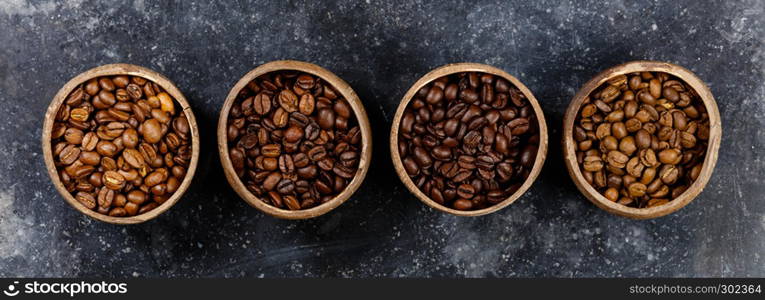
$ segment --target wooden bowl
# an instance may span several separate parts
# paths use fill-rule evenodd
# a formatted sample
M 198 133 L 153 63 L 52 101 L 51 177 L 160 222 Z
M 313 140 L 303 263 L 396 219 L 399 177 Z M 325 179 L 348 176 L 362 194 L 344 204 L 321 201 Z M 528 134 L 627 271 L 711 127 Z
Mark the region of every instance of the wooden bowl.
M 48 173 L 56 188 L 61 195 L 69 204 L 82 213 L 97 220 L 114 224 L 137 224 L 153 219 L 173 206 L 183 195 L 190 185 L 197 167 L 199 155 L 199 134 L 197 122 L 187 100 L 178 88 L 168 79 L 155 71 L 139 66 L 127 64 L 107 64 L 88 70 L 74 77 L 61 88 L 54 97 L 46 113 L 43 128 L 42 142 L 43 154 Z M 102 214 L 89 209 L 76 200 L 72 194 L 68 192 L 59 177 L 52 153 L 51 134 L 57 112 L 68 96 L 77 86 L 93 78 L 104 76 L 113 76 L 120 75 L 140 76 L 157 84 L 173 97 L 182 108 L 187 118 L 191 132 L 192 157 L 186 175 L 178 189 L 168 200 L 154 209 L 146 213 L 128 217 L 114 217 Z
M 541 170 L 547 155 L 548 141 L 547 127 L 544 114 L 537 100 L 529 89 L 516 78 L 500 69 L 487 65 L 475 63 L 456 63 L 442 66 L 431 71 L 416 81 L 403 97 L 399 105 L 394 117 L 390 135 L 390 148 L 391 156 L 395 170 L 401 180 L 411 193 L 427 205 L 440 211 L 459 216 L 480 216 L 495 212 L 511 204 L 523 195 L 535 181 Z M 434 201 L 419 189 L 407 174 L 398 151 L 398 140 L 400 123 L 405 110 L 417 92 L 425 85 L 441 77 L 462 72 L 479 72 L 491 74 L 508 80 L 524 94 L 534 110 L 538 122 L 539 136 L 539 145 L 534 164 L 529 175 L 519 189 L 503 201 L 489 207 L 477 210 L 462 211 L 442 205 Z
M 613 214 L 635 219 L 647 219 L 659 217 L 672 213 L 687 205 L 703 190 L 710 178 L 716 163 L 722 134 L 720 114 L 717 105 L 709 88 L 692 72 L 682 67 L 670 63 L 653 61 L 634 61 L 612 67 L 598 74 L 585 84 L 576 94 L 568 107 L 564 117 L 564 126 L 562 138 L 564 160 L 569 173 L 579 190 L 595 205 Z M 573 137 L 573 130 L 577 115 L 586 97 L 612 77 L 641 71 L 656 72 L 664 72 L 672 75 L 683 81 L 696 91 L 705 106 L 709 116 L 710 126 L 710 133 L 707 150 L 701 172 L 699 176 L 683 194 L 665 204 L 648 208 L 638 208 L 628 207 L 611 201 L 606 198 L 595 189 L 584 179 L 576 159 L 576 144 Z
M 261 65 L 244 75 L 234 86 L 230 91 L 224 103 L 219 116 L 217 134 L 219 154 L 226 178 L 237 194 L 249 204 L 265 213 L 278 218 L 289 219 L 305 219 L 320 216 L 334 209 L 349 199 L 362 183 L 367 173 L 371 162 L 372 146 L 372 136 L 370 124 L 362 102 L 350 85 L 330 71 L 314 64 L 291 60 L 274 61 Z M 251 81 L 264 74 L 284 70 L 295 70 L 317 76 L 329 84 L 348 101 L 357 119 L 362 135 L 362 144 L 358 167 L 355 176 L 342 192 L 329 201 L 308 209 L 300 210 L 288 210 L 275 207 L 265 203 L 247 189 L 244 184 L 236 174 L 229 156 L 229 150 L 227 136 L 228 117 L 232 106 L 235 102 L 239 92 Z

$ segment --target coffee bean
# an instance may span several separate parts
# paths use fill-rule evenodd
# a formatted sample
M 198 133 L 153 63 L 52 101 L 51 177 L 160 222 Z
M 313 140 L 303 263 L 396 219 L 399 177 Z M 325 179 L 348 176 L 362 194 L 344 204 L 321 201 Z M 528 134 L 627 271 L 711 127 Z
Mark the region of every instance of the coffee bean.
M 432 164 L 432 159 L 430 155 L 424 148 L 420 147 L 415 147 L 413 151 L 414 158 L 418 165 L 422 168 L 429 168 Z
M 419 188 L 439 204 L 464 209 L 478 209 L 501 202 L 505 197 L 504 190 L 524 180 L 529 172 L 520 166 L 532 167 L 536 156 L 538 139 L 535 126 L 531 120 L 534 113 L 524 95 L 507 81 L 486 73 L 461 73 L 440 78 L 422 88 L 417 97 L 411 101 L 402 116 L 399 126 L 399 153 L 405 170 Z M 514 173 L 514 163 L 521 169 L 521 173 Z M 511 101 L 513 107 L 505 108 Z M 473 190 L 467 195 L 467 189 Z
M 75 162 L 79 157 L 81 152 L 80 148 L 75 145 L 68 145 L 60 152 L 59 156 L 59 160 L 62 164 L 67 165 L 69 165 Z
M 273 124 L 276 128 L 281 128 L 285 127 L 288 123 L 289 119 L 289 115 L 288 111 L 281 107 L 280 107 L 276 109 L 271 118 L 271 120 Z
M 102 181 L 105 187 L 114 190 L 121 190 L 126 184 L 125 180 L 123 176 L 117 172 L 113 171 L 105 171 L 102 177 Z
M 257 94 L 253 97 L 248 91 L 240 93 L 229 114 L 229 128 L 227 135 L 230 147 L 240 147 L 246 150 L 247 159 L 243 159 L 240 170 L 235 167 L 238 177 L 248 177 L 253 180 L 245 186 L 270 205 L 281 208 L 296 209 L 307 209 L 332 199 L 346 187 L 348 179 L 352 179 L 356 172 L 361 135 L 351 108 L 347 101 L 331 87 L 312 75 L 293 71 L 267 73 L 249 83 L 247 88 Z M 248 106 L 252 106 L 253 116 L 240 117 L 237 113 L 247 115 Z M 264 171 L 256 173 L 253 168 Z M 268 191 L 268 197 L 261 197 Z M 246 128 L 245 133 L 241 133 L 242 128 Z M 234 110 L 239 105 L 240 111 Z
M 298 99 L 297 95 L 293 92 L 289 90 L 282 90 L 279 94 L 278 98 L 279 104 L 284 110 L 290 113 L 297 111 L 298 107 Z
M 322 129 L 332 129 L 334 125 L 335 121 L 335 112 L 332 110 L 328 108 L 323 108 L 325 109 L 320 109 L 318 112 L 317 121 L 319 125 Z
M 701 170 L 706 144 L 700 137 L 707 133 L 699 134 L 700 124 L 708 124 L 708 116 L 701 114 L 695 107 L 703 104 L 696 94 L 684 82 L 665 73 L 643 72 L 617 76 L 608 80 L 584 101 L 577 117 L 572 135 L 578 146 L 577 157 L 586 181 L 592 184 L 611 201 L 637 208 L 656 206 L 671 200 L 665 197 L 676 197 L 688 186 L 697 179 L 698 171 L 694 175 L 693 170 Z M 608 166 L 599 168 L 601 153 L 605 153 Z M 601 172 L 608 179 L 605 186 L 600 182 Z M 618 99 L 613 95 L 622 95 Z
M 280 156 L 279 155 L 278 164 L 279 168 L 282 173 L 292 173 L 296 170 L 295 169 L 294 163 L 292 158 L 293 157 L 288 154 L 284 154 Z
M 602 160 L 599 156 L 588 156 L 584 158 L 584 162 L 583 167 L 585 171 L 592 172 L 596 172 L 601 170 L 604 166 L 604 164 Z
M 101 89 L 109 91 L 113 91 L 115 89 L 115 85 L 113 81 L 110 78 L 106 77 L 102 77 L 98 79 L 98 83 Z
M 291 195 L 287 195 L 282 198 L 285 205 L 288 209 L 293 210 L 297 210 L 301 209 L 301 206 L 299 202 L 295 196 Z
M 108 208 L 111 206 L 115 196 L 115 194 L 114 190 L 107 188 L 103 188 L 98 192 L 97 201 L 99 206 L 104 208 Z
M 618 151 L 609 151 L 607 155 L 607 161 L 609 165 L 620 169 L 625 167 L 627 162 L 629 159 L 629 157 L 623 153 L 622 153 Z
M 141 189 L 148 191 L 155 177 L 164 181 L 167 177 L 168 168 L 173 167 L 179 178 L 185 177 L 185 168 L 191 157 L 188 141 L 189 128 L 184 112 L 176 112 L 175 100 L 159 86 L 139 77 L 120 75 L 112 77 L 103 77 L 89 80 L 82 89 L 74 89 L 64 106 L 69 115 L 69 123 L 55 126 L 67 128 L 59 135 L 53 137 L 53 144 L 58 139 L 79 147 L 79 152 L 73 148 L 61 147 L 57 155 L 70 181 L 76 179 L 80 190 L 88 189 L 99 202 L 97 212 L 114 216 L 134 215 L 140 211 L 148 211 L 158 204 L 140 206 L 136 204 L 120 211 L 127 201 L 124 194 Z M 180 181 L 174 177 L 172 184 L 159 183 L 152 187 L 152 192 L 167 198 L 180 187 Z M 78 154 L 78 160 L 66 165 L 74 154 Z M 158 202 L 166 198 L 155 198 Z
M 261 154 L 267 157 L 270 157 L 275 158 L 280 156 L 281 154 L 281 146 L 277 144 L 268 144 L 261 147 Z
M 470 199 L 474 196 L 475 190 L 475 189 L 472 185 L 468 184 L 461 184 L 457 189 L 457 195 L 461 197 L 466 199 Z
M 91 193 L 83 192 L 78 192 L 75 196 L 76 200 L 87 208 L 92 210 L 92 209 L 96 208 L 97 204 L 97 200 L 95 198 Z
M 604 196 L 609 200 L 613 202 L 615 202 L 617 201 L 619 197 L 619 193 L 617 189 L 612 187 L 610 187 L 604 192 Z
M 300 97 L 300 98 L 298 106 L 299 111 L 304 115 L 311 115 L 313 112 L 315 107 L 315 103 L 314 96 L 310 94 L 305 94 Z
M 667 149 L 660 151 L 658 155 L 659 161 L 664 164 L 671 164 L 673 165 L 679 163 L 682 157 L 681 156 L 681 151 L 677 149 Z
M 643 165 L 638 157 L 633 157 L 627 162 L 626 167 L 626 171 L 631 175 L 635 177 L 641 177 L 643 170 L 645 166 Z
M 294 183 L 292 180 L 286 179 L 281 179 L 283 180 L 279 181 L 276 187 L 277 191 L 282 194 L 289 194 L 293 192 L 295 187 Z
M 358 162 L 358 153 L 353 151 L 345 151 L 340 154 L 340 160 L 343 165 L 347 167 L 355 167 Z
M 355 174 L 355 170 L 345 166 L 346 165 L 339 164 L 335 164 L 332 170 L 337 176 L 347 179 L 349 179 L 353 178 Z
M 411 176 L 415 176 L 419 174 L 420 169 L 416 161 L 410 157 L 407 157 L 402 160 L 402 163 L 407 173 Z
M 299 87 L 305 90 L 309 90 L 313 88 L 314 88 L 315 83 L 315 79 L 311 76 L 306 74 L 302 74 L 297 77 L 297 83 Z
M 464 199 L 459 199 L 455 201 L 454 200 L 453 208 L 459 210 L 470 210 L 473 208 L 473 204 L 470 200 Z

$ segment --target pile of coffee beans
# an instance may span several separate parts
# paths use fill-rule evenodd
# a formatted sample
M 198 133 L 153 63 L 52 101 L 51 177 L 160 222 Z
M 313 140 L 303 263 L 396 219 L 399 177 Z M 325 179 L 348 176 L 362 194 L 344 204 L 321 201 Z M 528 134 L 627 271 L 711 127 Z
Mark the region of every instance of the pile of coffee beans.
M 666 73 L 654 72 L 642 72 L 616 76 L 609 80 L 596 90 L 585 100 L 577 117 L 573 135 L 577 145 L 577 159 L 585 180 L 610 200 L 630 207 L 643 208 L 665 204 L 683 193 L 700 176 L 710 132 L 709 119 L 704 105 L 695 91 L 681 80 Z
M 157 84 L 141 77 L 120 75 L 94 78 L 76 87 L 68 96 L 56 115 L 51 135 L 52 150 L 59 177 L 66 189 L 84 206 L 99 213 L 116 217 L 132 216 L 150 211 L 163 203 L 177 191 L 186 174 L 192 155 L 189 123 L 179 104 Z
M 408 105 L 400 121 L 398 148 L 405 171 L 421 191 L 439 204 L 459 210 L 475 210 L 485 208 L 503 201 L 517 191 L 529 175 L 536 157 L 539 141 L 538 123 L 533 109 L 525 95 L 504 78 L 485 73 L 464 72 L 438 78 L 420 89 Z
M 241 90 L 230 111 L 228 119 L 227 136 L 230 160 L 238 177 L 243 181 L 247 189 L 264 202 L 275 207 L 290 210 L 308 209 L 329 201 L 344 190 L 354 177 L 358 168 L 361 144 L 361 133 L 354 113 L 349 103 L 328 83 L 313 75 L 296 71 L 279 71 L 261 75 Z

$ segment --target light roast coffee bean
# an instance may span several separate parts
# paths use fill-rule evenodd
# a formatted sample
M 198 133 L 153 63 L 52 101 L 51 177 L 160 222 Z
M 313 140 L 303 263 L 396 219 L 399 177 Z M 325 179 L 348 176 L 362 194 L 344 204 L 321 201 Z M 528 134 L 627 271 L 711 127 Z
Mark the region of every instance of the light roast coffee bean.
M 329 201 L 343 191 L 356 174 L 361 145 L 359 126 L 349 103 L 327 83 L 322 79 L 306 73 L 290 71 L 278 71 L 262 75 L 251 82 L 240 92 L 228 115 L 227 137 L 229 148 L 229 156 L 236 172 L 250 192 L 267 204 L 286 210 L 308 209 Z
M 95 78 L 74 89 L 60 109 L 54 125 L 62 133 L 52 135 L 51 144 L 54 148 L 55 162 L 65 187 L 84 206 L 103 214 L 116 217 L 126 217 L 151 211 L 171 196 L 179 187 L 185 175 L 191 156 L 188 121 L 175 100 L 158 85 L 141 77 L 120 75 Z
M 686 190 L 699 175 L 707 149 L 708 135 L 699 133 L 709 131 L 709 119 L 704 105 L 695 91 L 679 79 L 665 73 L 642 72 L 616 76 L 594 91 L 584 102 L 578 114 L 573 136 L 578 144 L 577 154 L 583 177 L 608 199 L 627 206 L 641 208 L 656 206 L 669 202 Z
M 537 154 L 539 135 L 536 117 L 529 102 L 518 89 L 505 79 L 489 74 L 472 72 L 453 74 L 437 79 L 420 89 L 406 108 L 399 125 L 399 154 L 406 172 L 420 190 L 439 204 L 459 210 L 478 210 L 494 205 L 511 196 L 521 185 L 529 175 Z M 603 168 L 603 162 L 592 161 L 591 168 Z

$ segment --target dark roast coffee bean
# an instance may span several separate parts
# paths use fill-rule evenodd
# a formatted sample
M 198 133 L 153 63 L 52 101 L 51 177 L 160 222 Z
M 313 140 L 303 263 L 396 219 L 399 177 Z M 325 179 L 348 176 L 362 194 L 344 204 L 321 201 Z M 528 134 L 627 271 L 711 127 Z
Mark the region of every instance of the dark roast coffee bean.
M 228 125 L 231 132 L 227 135 L 230 149 L 240 147 L 247 151 L 238 176 L 246 180 L 253 179 L 245 186 L 267 204 L 292 210 L 310 208 L 332 199 L 344 189 L 355 174 L 358 165 L 361 134 L 350 104 L 338 93 L 319 78 L 309 74 L 292 71 L 280 71 L 262 75 L 251 82 L 245 91 L 241 92 L 229 113 Z M 247 116 L 241 118 L 238 113 Z
M 498 203 L 506 198 L 502 191 L 526 179 L 528 172 L 522 165 L 532 166 L 536 153 L 538 139 L 536 125 L 532 120 L 534 113 L 522 93 L 507 81 L 490 74 L 480 73 L 463 73 L 445 76 L 430 83 L 421 89 L 421 94 L 411 101 L 402 116 L 399 126 L 399 151 L 404 169 L 421 190 L 439 204 L 461 210 L 478 209 Z M 521 168 L 521 172 L 515 175 L 514 168 Z M 505 108 L 509 104 L 517 107 Z

